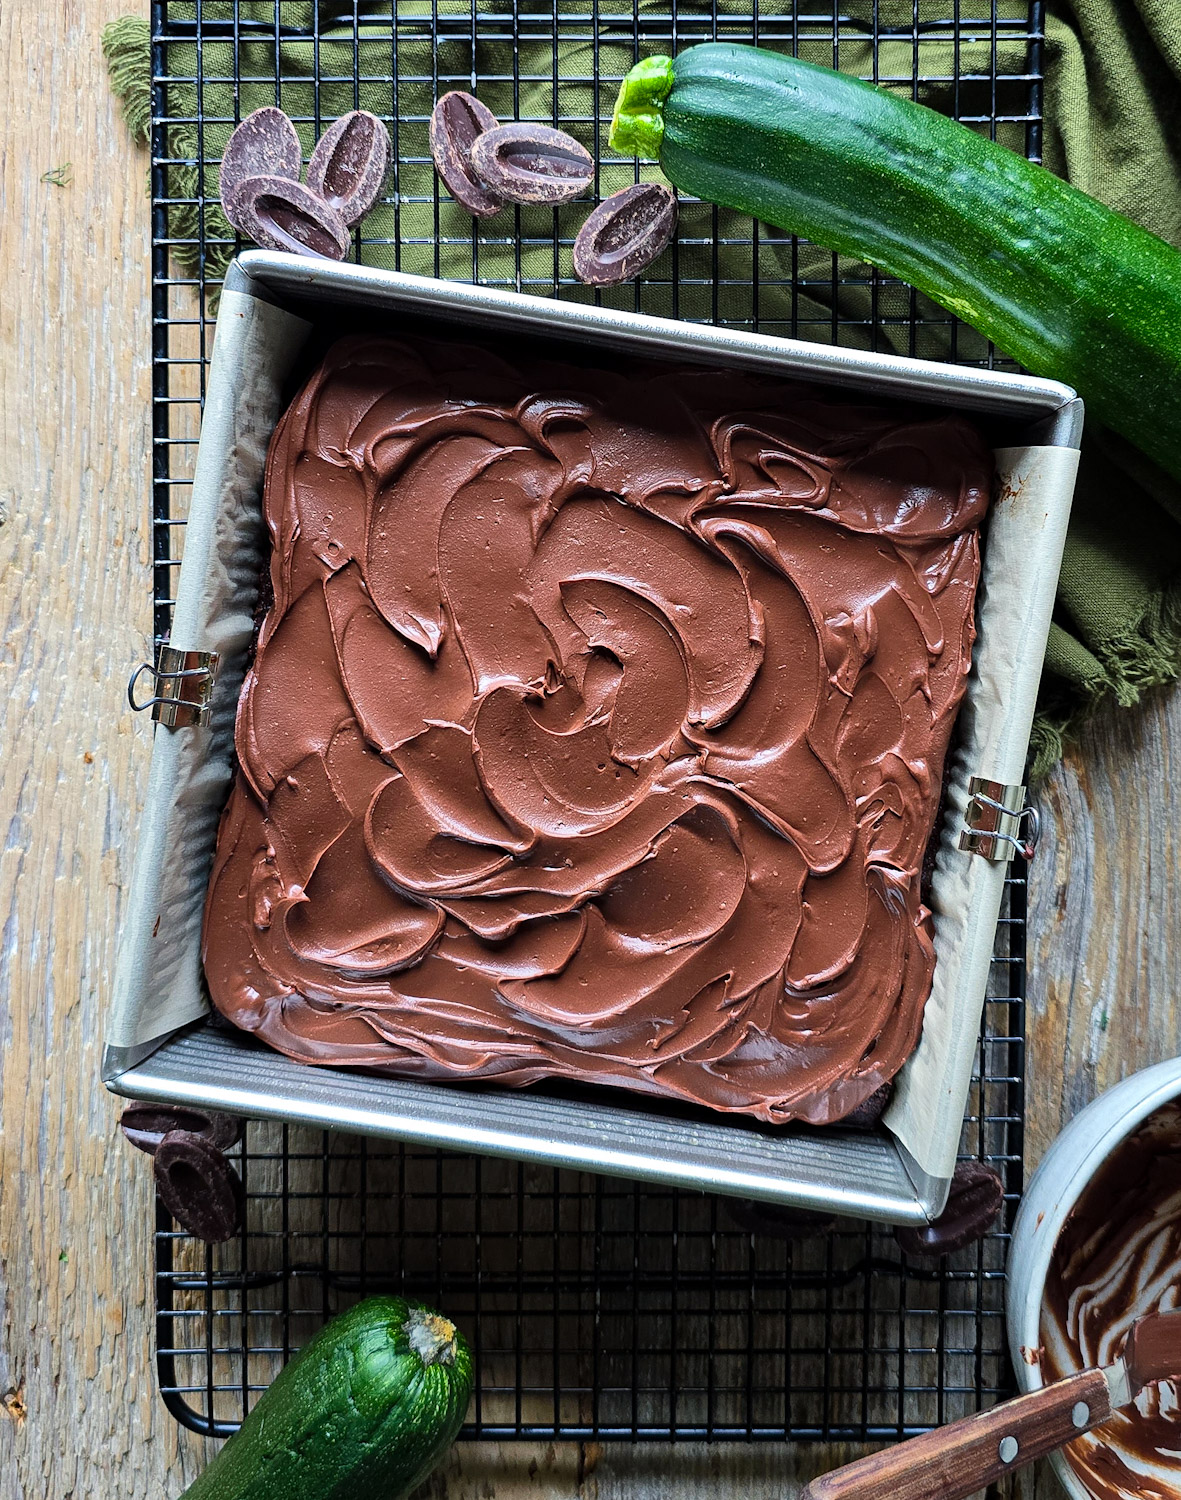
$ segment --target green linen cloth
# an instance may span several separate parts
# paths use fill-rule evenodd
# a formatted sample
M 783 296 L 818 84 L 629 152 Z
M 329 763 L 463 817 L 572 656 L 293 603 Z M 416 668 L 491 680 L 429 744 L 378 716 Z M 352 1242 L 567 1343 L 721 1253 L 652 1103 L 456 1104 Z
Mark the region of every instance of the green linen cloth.
M 278 104 L 296 121 L 306 154 L 331 119 L 359 106 L 391 120 L 398 167 L 394 193 L 366 218 L 355 247 L 362 263 L 553 294 L 559 276 L 570 277 L 569 245 L 587 209 L 575 202 L 555 210 L 525 207 L 477 225 L 446 198 L 436 206 L 426 124 L 438 92 L 472 85 L 499 118 L 539 118 L 568 128 L 600 156 L 595 120 L 609 118 L 619 80 L 635 59 L 635 20 L 641 19 L 644 53 L 674 49 L 666 0 L 520 0 L 514 29 L 495 0 L 395 0 L 397 27 L 390 26 L 390 0 L 241 0 L 240 5 L 204 0 L 199 101 L 196 42 L 169 41 L 164 60 L 169 235 L 177 265 L 217 283 L 236 247 L 217 204 L 217 165 L 235 121 L 263 104 Z M 1112 437 L 1088 436 L 1047 658 L 1032 754 L 1035 776 L 1061 755 L 1063 737 L 1100 701 L 1129 705 L 1181 671 L 1181 489 Z M 1051 168 L 1181 247 L 1181 9 L 1176 0 L 1052 0 L 1046 29 L 1045 158 Z M 659 314 L 743 323 L 811 338 L 934 358 L 983 356 L 985 341 L 903 287 L 875 284 L 861 266 L 840 262 L 842 284 L 833 289 L 834 257 L 727 211 L 685 204 L 674 257 L 677 291 L 659 262 L 641 284 L 600 294 L 603 303 Z M 847 0 L 839 28 L 796 25 L 799 56 L 911 92 L 913 76 L 921 102 L 965 115 L 990 113 L 993 36 L 988 22 L 962 23 L 955 42 L 948 22 L 965 11 L 961 0 L 918 0 L 919 40 L 913 41 L 914 0 Z M 151 59 L 147 22 L 126 16 L 105 28 L 103 47 L 132 132 L 146 141 L 151 121 Z M 712 36 L 751 41 L 749 0 L 683 0 L 677 7 L 677 47 Z M 1024 30 L 997 32 L 996 73 L 1018 76 L 1027 65 Z M 601 197 L 634 180 L 635 164 L 605 158 L 596 185 Z M 1024 21 L 1027 0 L 995 0 L 1000 21 Z M 1025 145 L 1021 125 L 1000 125 L 997 137 L 1020 152 Z M 231 23 L 237 10 L 237 38 L 210 39 L 211 23 Z M 565 286 L 560 295 L 593 299 L 589 289 Z M 872 33 L 875 10 L 880 37 L 875 61 Z
M 1128 707 L 1146 690 L 1173 680 L 1181 669 L 1181 487 L 1115 436 L 1091 429 L 1086 439 L 1043 680 L 1037 761 L 1039 768 L 1058 758 L 1062 738 L 1094 704 L 1110 699 Z M 1047 24 L 1045 165 L 1181 249 L 1181 4 L 1176 0 L 1052 0 Z

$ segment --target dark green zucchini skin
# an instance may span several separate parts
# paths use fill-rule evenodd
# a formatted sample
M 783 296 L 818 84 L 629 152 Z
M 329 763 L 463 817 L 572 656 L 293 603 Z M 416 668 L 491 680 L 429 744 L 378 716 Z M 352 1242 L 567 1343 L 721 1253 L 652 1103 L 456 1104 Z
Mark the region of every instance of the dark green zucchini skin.
M 721 42 L 689 47 L 669 63 L 667 84 L 659 84 L 659 59 L 649 58 L 630 74 L 636 106 L 629 131 L 626 79 L 611 138 L 623 149 L 658 155 L 661 169 L 677 187 L 871 264 L 927 294 L 1035 373 L 1071 383 L 1085 399 L 1089 414 L 1121 433 L 1171 473 L 1181 478 L 1181 252 L 1034 164 L 930 109 L 855 79 L 766 50 Z
M 469 1349 L 451 1325 L 428 1310 L 394 1297 L 370 1297 L 332 1321 L 280 1373 L 242 1425 L 185 1493 L 181 1500 L 397 1500 L 424 1479 L 451 1444 L 464 1418 L 473 1385 Z M 414 1318 L 442 1331 L 435 1360 L 425 1363 L 406 1330 Z

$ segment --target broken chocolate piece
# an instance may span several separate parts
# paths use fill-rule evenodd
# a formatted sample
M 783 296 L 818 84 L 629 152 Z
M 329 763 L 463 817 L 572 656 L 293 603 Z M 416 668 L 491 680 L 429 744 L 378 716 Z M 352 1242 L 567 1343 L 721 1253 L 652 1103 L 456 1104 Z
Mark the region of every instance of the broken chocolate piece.
M 439 98 L 431 115 L 429 131 L 431 153 L 440 177 L 456 202 L 471 214 L 480 217 L 490 217 L 503 209 L 505 200 L 478 179 L 472 161 L 472 145 L 481 134 L 498 126 L 498 120 L 477 98 L 463 91 L 452 91 Z
M 979 1160 L 967 1160 L 957 1163 L 947 1203 L 942 1213 L 928 1225 L 895 1227 L 893 1236 L 907 1256 L 922 1259 L 937 1259 L 961 1249 L 984 1236 L 1000 1213 L 1004 1202 L 1004 1189 L 999 1173 Z
M 754 1200 L 732 1199 L 728 1198 L 723 1200 L 730 1217 L 743 1229 L 754 1234 L 776 1239 L 793 1241 L 825 1236 L 836 1227 L 836 1219 L 832 1214 Z
M 230 1238 L 241 1225 L 244 1206 L 244 1191 L 241 1179 L 221 1151 L 209 1141 L 186 1130 L 174 1130 L 165 1135 L 155 1153 L 154 1170 L 158 1194 L 165 1207 L 183 1230 L 210 1244 L 220 1243 Z
M 302 164 L 302 148 L 294 126 L 284 112 L 272 105 L 256 110 L 239 124 L 230 136 L 224 152 L 219 175 L 220 196 L 224 208 L 245 178 L 266 175 L 299 182 Z M 227 207 L 227 217 L 237 226 Z
M 202 1111 L 194 1108 L 138 1101 L 128 1106 L 120 1117 L 120 1127 L 127 1140 L 139 1150 L 154 1155 L 165 1135 L 173 1131 L 181 1130 L 201 1137 L 220 1150 L 227 1150 L 242 1137 L 243 1122 L 236 1117 L 220 1113 Z
M 494 191 L 510 201 L 525 204 L 557 204 L 577 197 L 588 188 L 594 178 L 594 162 L 586 148 L 566 133 L 541 124 L 514 122 L 483 131 L 472 144 L 472 160 L 476 175 Z
M 611 286 L 633 278 L 655 261 L 672 240 L 677 224 L 677 201 L 672 191 L 658 183 L 641 183 L 621 190 L 603 201 L 590 215 L 576 237 L 573 248 L 574 271 L 582 281 L 593 286 Z
M 893 1088 L 891 1082 L 882 1085 L 858 1106 L 840 1121 L 843 1126 L 856 1129 L 871 1130 L 878 1124 L 891 1099 Z
M 348 229 L 339 211 L 303 184 L 272 175 L 258 175 L 242 179 L 222 201 L 226 216 L 241 233 L 265 248 L 340 260 L 347 252 L 349 241 Z
M 307 176 L 307 186 L 338 211 L 347 226 L 354 226 L 372 209 L 381 192 L 390 160 L 390 137 L 385 125 L 378 117 L 366 111 L 354 111 L 339 118 L 318 141 L 311 155 Z

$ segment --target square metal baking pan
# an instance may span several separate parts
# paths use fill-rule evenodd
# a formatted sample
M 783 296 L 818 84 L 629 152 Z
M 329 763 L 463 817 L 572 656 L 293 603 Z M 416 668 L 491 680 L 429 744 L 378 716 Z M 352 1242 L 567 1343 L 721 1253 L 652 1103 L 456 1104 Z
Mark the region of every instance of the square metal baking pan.
M 170 646 L 181 651 L 216 650 L 220 658 L 208 727 L 158 729 L 115 985 L 102 1076 L 112 1092 L 660 1182 L 898 1223 L 921 1223 L 937 1214 L 945 1201 L 969 1090 L 1006 864 L 959 849 L 972 776 L 1020 784 L 1077 462 L 1083 405 L 1068 387 L 1030 377 L 915 361 L 660 319 L 281 254 L 249 251 L 230 268 L 219 313 Z M 919 1047 L 899 1074 L 891 1107 L 876 1133 L 784 1127 L 693 1115 L 622 1095 L 618 1103 L 554 1092 L 420 1083 L 298 1064 L 211 1019 L 198 955 L 204 892 L 231 772 L 233 716 L 245 668 L 263 550 L 261 471 L 287 379 L 314 325 L 330 335 L 344 308 L 396 331 L 401 322 L 443 334 L 493 333 L 716 366 L 730 365 L 973 412 L 985 423 L 998 452 L 999 493 L 987 524 L 973 671 L 957 728 L 941 842 L 931 887 L 938 964 Z

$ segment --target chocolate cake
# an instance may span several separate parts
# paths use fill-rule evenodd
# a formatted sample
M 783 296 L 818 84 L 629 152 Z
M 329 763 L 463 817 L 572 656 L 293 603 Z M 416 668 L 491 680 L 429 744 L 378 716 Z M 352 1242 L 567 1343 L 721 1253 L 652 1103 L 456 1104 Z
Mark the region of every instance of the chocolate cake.
M 980 525 L 989 496 L 993 461 L 976 428 L 960 417 L 844 399 L 756 374 L 665 367 L 589 368 L 444 343 L 353 338 L 338 342 L 282 419 L 271 444 L 264 494 L 273 593 L 238 709 L 236 782 L 223 818 L 205 918 L 204 959 L 212 1000 L 227 1018 L 298 1060 L 520 1086 L 555 1077 L 622 1087 L 773 1121 L 831 1122 L 853 1110 L 894 1075 L 916 1043 L 935 960 L 919 874 L 938 805 L 944 756 L 970 664 Z

